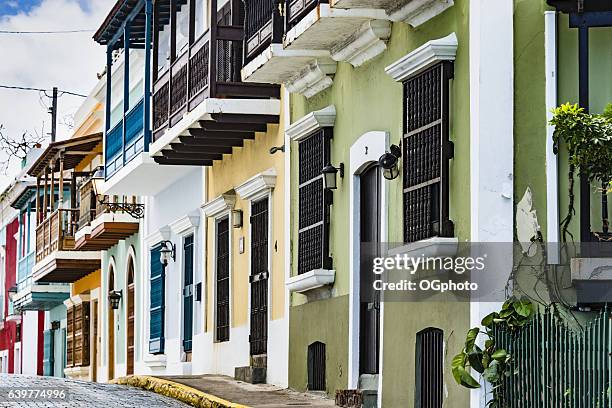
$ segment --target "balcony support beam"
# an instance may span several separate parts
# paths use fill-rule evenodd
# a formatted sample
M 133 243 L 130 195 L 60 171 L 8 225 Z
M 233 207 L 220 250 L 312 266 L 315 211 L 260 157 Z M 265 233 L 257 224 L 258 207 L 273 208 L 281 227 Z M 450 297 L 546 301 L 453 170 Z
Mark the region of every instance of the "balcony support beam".
M 41 209 L 40 220 L 40 224 L 47 217 L 48 201 L 48 167 L 45 167 L 44 172 L 44 179 L 43 200 L 43 206 Z
M 59 164 L 59 181 L 58 202 L 58 208 L 62 206 L 63 201 L 64 179 L 64 155 L 60 153 Z
M 36 227 L 39 225 L 41 220 L 40 215 L 40 194 L 41 180 L 40 176 L 36 176 L 36 196 L 35 200 L 36 206 L 35 212 L 36 210 Z
M 50 195 L 49 199 L 50 207 L 50 212 L 53 212 L 55 208 L 54 206 L 55 204 L 55 196 L 54 192 L 55 186 L 55 174 L 54 170 L 55 166 L 55 162 L 53 159 L 50 163 L 51 179 L 51 183 L 49 195 Z

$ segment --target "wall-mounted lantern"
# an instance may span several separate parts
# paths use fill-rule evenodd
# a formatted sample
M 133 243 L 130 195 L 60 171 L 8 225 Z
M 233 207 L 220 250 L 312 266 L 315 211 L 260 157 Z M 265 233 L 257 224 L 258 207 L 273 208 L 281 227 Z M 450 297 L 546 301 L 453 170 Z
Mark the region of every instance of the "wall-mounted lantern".
M 100 193 L 102 186 L 105 181 L 105 170 L 103 166 L 99 166 L 92 172 L 91 178 L 93 189 L 99 203 L 107 208 L 109 212 L 123 212 L 137 219 L 141 219 L 144 218 L 144 204 L 119 202 L 111 202 L 107 200 L 105 196 Z
M 117 291 L 114 290 L 109 292 L 108 298 L 110 305 L 113 310 L 117 310 L 119 307 L 120 302 L 122 297 L 122 292 L 121 290 Z
M 337 189 L 337 174 L 339 173 L 341 178 L 345 177 L 344 176 L 344 164 L 340 163 L 339 167 L 334 167 L 333 165 L 329 164 L 322 169 L 323 181 L 324 185 L 324 189 L 329 190 L 333 190 Z
M 383 175 L 385 179 L 389 180 L 393 180 L 399 176 L 399 159 L 402 153 L 400 147 L 396 145 L 390 145 L 390 151 L 383 154 L 379 159 L 379 164 L 383 171 Z
M 170 258 L 172 261 L 176 261 L 176 245 L 171 242 L 167 240 L 161 242 L 160 261 L 164 267 L 168 265 Z
M 241 210 L 232 210 L 232 224 L 233 228 L 241 228 L 243 225 L 243 211 Z

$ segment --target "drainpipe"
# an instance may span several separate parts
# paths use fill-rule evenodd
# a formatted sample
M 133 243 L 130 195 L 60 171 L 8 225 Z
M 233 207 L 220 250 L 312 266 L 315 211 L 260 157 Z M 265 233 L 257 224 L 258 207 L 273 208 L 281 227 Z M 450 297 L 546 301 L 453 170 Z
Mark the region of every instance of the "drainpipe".
M 554 153 L 553 138 L 554 127 L 548 124 L 552 117 L 552 111 L 557 105 L 557 13 L 554 11 L 544 11 L 545 33 L 545 75 L 546 79 L 545 86 L 546 120 L 547 121 L 546 136 L 546 182 L 547 204 L 547 232 L 546 239 L 548 243 L 548 262 L 551 264 L 559 264 L 559 226 L 558 161 L 557 155 Z

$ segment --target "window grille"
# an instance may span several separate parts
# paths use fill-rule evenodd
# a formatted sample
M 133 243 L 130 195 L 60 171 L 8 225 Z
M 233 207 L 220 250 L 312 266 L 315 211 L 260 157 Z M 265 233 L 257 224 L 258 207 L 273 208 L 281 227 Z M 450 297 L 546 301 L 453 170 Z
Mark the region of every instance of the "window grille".
M 230 253 L 229 230 L 229 216 L 218 221 L 217 226 L 216 268 L 216 341 L 221 342 L 229 340 L 230 330 L 230 287 L 229 283 L 230 275 L 229 255 Z
M 314 342 L 308 346 L 308 390 L 313 391 L 324 391 L 326 385 L 325 381 L 326 369 L 326 355 L 325 344 L 321 342 Z
M 331 192 L 324 191 L 322 170 L 330 161 L 330 142 L 332 135 L 331 127 L 316 132 L 299 143 L 299 219 L 298 242 L 298 274 L 302 274 L 315 269 L 331 269 L 331 259 L 329 255 L 329 206 L 331 202 Z
M 449 161 L 453 153 L 452 144 L 449 140 L 449 82 L 453 75 L 453 62 L 443 62 L 407 80 L 404 84 L 404 135 L 403 139 L 404 227 L 404 242 L 413 242 L 437 236 L 453 236 L 453 225 L 449 218 Z

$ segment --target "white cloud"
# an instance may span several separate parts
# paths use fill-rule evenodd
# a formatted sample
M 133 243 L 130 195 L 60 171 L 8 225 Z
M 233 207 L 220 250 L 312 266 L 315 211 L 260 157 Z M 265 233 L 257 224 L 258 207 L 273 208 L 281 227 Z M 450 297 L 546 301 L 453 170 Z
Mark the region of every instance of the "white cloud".
M 34 35 L 0 35 L 0 84 L 52 89 L 53 86 L 87 95 L 97 82 L 96 73 L 102 71 L 105 63 L 104 48 L 93 41 L 91 33 Z M 84 29 L 97 29 L 116 0 L 43 0 L 41 4 L 28 12 L 0 18 L 0 30 L 23 31 L 42 31 Z M 34 92 L 17 91 L 0 89 L 0 122 L 8 134 L 18 135 L 24 132 L 40 132 L 44 128 L 45 133 L 50 131 L 50 118 L 45 105 L 50 105 L 50 100 Z M 58 115 L 58 141 L 70 136 L 70 128 L 61 122 L 70 122 L 70 118 L 77 110 L 84 98 L 65 95 L 59 98 Z M 0 186 L 5 186 L 12 177 L 0 176 Z

